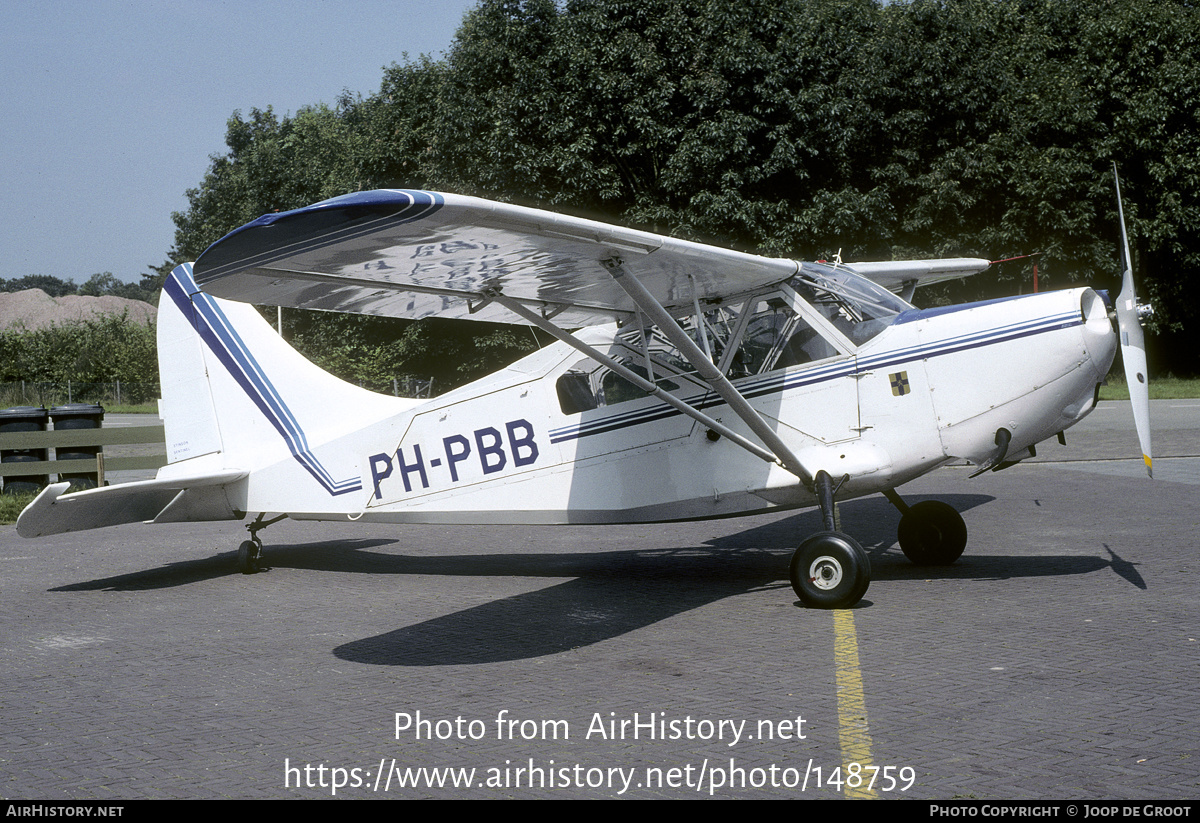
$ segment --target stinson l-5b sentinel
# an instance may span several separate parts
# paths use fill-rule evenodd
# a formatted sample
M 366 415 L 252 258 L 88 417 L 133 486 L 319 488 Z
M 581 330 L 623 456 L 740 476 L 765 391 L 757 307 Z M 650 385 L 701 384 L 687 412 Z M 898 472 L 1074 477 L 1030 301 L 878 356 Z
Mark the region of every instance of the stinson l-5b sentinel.
M 1150 469 L 1145 357 L 1126 240 L 1123 290 L 1111 310 L 1102 294 L 1086 287 L 921 311 L 908 302 L 915 286 L 982 272 L 987 260 L 963 259 L 837 264 L 771 259 L 518 206 L 425 191 L 383 190 L 351 194 L 253 221 L 216 242 L 194 263 L 178 266 L 166 282 L 157 325 L 168 464 L 151 480 L 65 494 L 66 482 L 50 486 L 20 515 L 18 533 L 31 537 L 125 523 L 241 519 L 257 513 L 238 555 L 244 572 L 257 570 L 268 513 L 300 520 L 388 523 L 606 524 L 710 518 L 817 505 L 825 528 L 802 542 L 791 560 L 791 583 L 806 605 L 847 608 L 869 587 L 870 561 L 859 543 L 835 527 L 835 501 L 881 492 L 902 512 L 897 540 L 916 564 L 950 564 L 962 554 L 968 534 L 960 514 L 937 500 L 907 506 L 895 489 L 951 461 L 965 459 L 982 471 L 1010 466 L 1090 413 L 1119 344 L 1123 350 L 1146 466 Z M 351 386 L 312 365 L 280 338 L 249 303 L 411 318 L 437 316 L 531 325 L 559 340 L 491 375 L 432 400 L 399 399 Z

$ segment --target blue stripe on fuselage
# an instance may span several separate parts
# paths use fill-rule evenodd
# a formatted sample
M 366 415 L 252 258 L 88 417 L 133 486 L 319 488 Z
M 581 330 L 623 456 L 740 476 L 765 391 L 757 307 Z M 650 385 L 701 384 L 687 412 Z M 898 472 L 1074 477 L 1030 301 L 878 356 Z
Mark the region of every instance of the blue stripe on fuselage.
M 919 359 L 928 359 L 1062 329 L 1082 324 L 1083 320 L 1078 311 L 1066 311 L 1055 315 L 1027 320 L 983 331 L 975 331 L 943 340 L 880 353 L 855 360 L 851 358 L 822 366 L 735 381 L 735 385 L 745 398 L 750 399 L 876 370 L 892 367 Z M 665 419 L 682 413 L 668 406 L 655 406 L 595 420 L 563 426 L 550 431 L 551 443 L 563 442 Z M 701 409 L 720 405 L 724 402 L 710 392 L 684 399 L 690 404 Z M 949 307 L 944 310 L 926 310 L 935 316 L 1016 298 L 1005 298 L 1000 300 Z M 900 316 L 923 314 L 918 309 Z M 905 323 L 931 315 L 909 317 Z
M 164 285 L 164 290 L 187 319 L 196 332 L 286 442 L 293 457 L 333 496 L 360 490 L 362 485 L 359 477 L 337 481 L 312 453 L 303 430 L 293 414 L 224 313 L 211 297 L 199 291 L 191 275 L 190 265 L 176 267 Z

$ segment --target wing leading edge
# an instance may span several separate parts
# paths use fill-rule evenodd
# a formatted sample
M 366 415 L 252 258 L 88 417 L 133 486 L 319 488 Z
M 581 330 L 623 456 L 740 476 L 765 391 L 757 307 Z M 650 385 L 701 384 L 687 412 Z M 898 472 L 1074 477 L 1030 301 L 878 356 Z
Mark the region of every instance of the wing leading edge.
M 694 303 L 726 299 L 788 279 L 798 270 L 795 261 L 761 257 L 555 213 L 459 195 L 407 190 L 379 190 L 342 196 L 293 211 L 263 216 L 217 241 L 198 258 L 193 269 L 197 283 L 209 294 L 248 302 L 410 318 L 434 315 L 513 323 L 525 322 L 486 296 L 496 291 L 570 328 L 631 317 L 636 305 L 608 274 L 604 264 L 615 257 L 669 310 L 691 308 Z

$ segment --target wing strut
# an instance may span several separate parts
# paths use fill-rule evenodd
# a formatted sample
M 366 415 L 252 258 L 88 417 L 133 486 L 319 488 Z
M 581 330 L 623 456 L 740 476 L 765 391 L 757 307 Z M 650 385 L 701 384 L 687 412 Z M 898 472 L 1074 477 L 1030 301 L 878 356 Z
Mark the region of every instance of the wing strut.
M 484 294 L 494 301 L 609 369 L 651 396 L 655 397 L 714 431 L 763 460 L 783 465 L 774 454 L 749 440 L 675 396 L 664 391 L 658 386 L 557 326 L 517 301 L 506 296 L 494 289 L 487 289 Z
M 814 479 L 775 431 L 758 413 L 673 318 L 636 277 L 630 276 L 625 272 L 619 258 L 613 257 L 600 261 L 616 282 L 681 352 L 696 371 L 763 442 L 782 466 L 797 476 L 808 486 Z M 698 326 L 702 319 L 698 318 Z

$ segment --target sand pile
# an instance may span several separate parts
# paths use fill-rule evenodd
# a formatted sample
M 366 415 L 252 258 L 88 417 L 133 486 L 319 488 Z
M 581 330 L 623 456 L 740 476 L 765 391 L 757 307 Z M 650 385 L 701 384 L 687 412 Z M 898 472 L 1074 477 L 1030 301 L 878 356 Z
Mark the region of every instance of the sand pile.
M 71 295 L 53 298 L 40 289 L 29 289 L 10 293 L 0 293 L 0 331 L 16 327 L 35 329 L 47 326 L 68 324 L 89 318 L 112 314 L 119 315 L 127 311 L 130 321 L 141 323 L 154 320 L 158 311 L 155 307 L 145 302 L 113 296 L 89 296 Z

